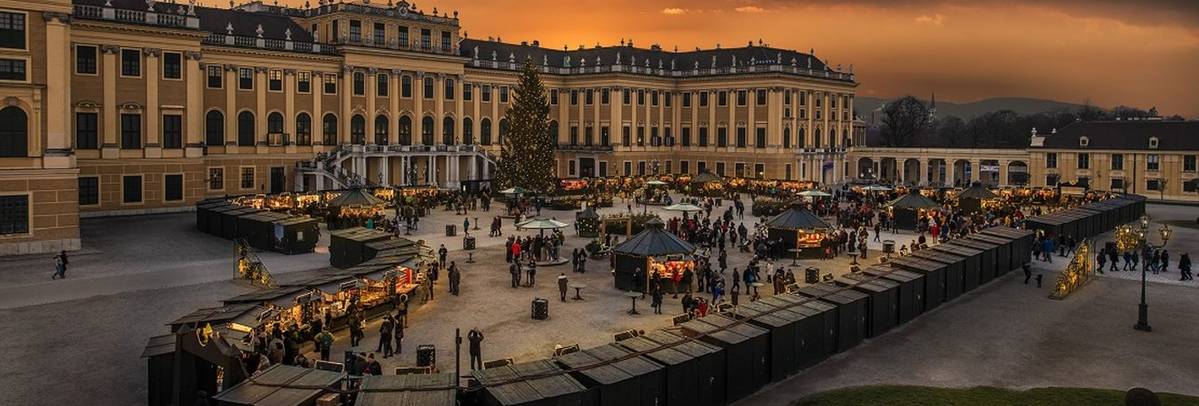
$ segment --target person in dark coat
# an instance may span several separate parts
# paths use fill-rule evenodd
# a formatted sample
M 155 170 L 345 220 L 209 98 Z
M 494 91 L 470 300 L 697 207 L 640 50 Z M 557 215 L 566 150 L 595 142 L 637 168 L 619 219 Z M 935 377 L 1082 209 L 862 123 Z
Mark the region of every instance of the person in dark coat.
M 520 277 L 521 273 L 519 265 L 519 261 L 512 261 L 509 267 L 509 271 L 511 275 L 511 288 L 518 288 L 520 281 Z
M 460 294 L 460 284 L 461 276 L 460 272 L 457 268 L 455 262 L 451 262 L 448 270 L 449 282 L 450 294 L 457 296 Z
M 392 351 L 391 347 L 392 341 L 392 323 L 390 319 L 386 317 L 382 319 L 379 332 L 380 332 L 379 343 L 376 352 L 381 352 L 383 358 L 387 358 L 391 356 Z
M 1032 276 L 1031 270 L 1031 266 L 1028 264 L 1024 264 L 1022 267 L 1024 275 L 1024 284 L 1028 284 Z
M 468 333 L 470 364 L 470 369 L 475 370 L 482 369 L 481 352 L 481 343 L 485 337 L 476 327 Z
M 566 298 L 568 283 L 568 279 L 564 273 L 560 273 L 559 277 L 557 278 L 559 293 L 560 291 L 560 300 L 564 302 Z
M 1182 281 L 1189 280 L 1194 280 L 1191 271 L 1191 261 L 1188 253 L 1183 253 L 1180 257 L 1178 267 L 1182 276 Z
M 536 265 L 536 261 L 530 261 L 530 263 L 526 270 L 527 278 L 527 286 L 532 287 L 535 285 Z

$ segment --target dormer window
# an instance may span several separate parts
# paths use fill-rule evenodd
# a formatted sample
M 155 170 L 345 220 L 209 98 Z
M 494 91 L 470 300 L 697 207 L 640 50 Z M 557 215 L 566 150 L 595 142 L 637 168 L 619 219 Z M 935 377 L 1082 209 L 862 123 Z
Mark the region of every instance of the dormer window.
M 1082 147 L 1087 147 L 1089 144 L 1089 138 L 1085 136 L 1079 138 L 1079 146 Z
M 1156 137 L 1150 137 L 1149 142 L 1149 147 L 1150 149 L 1154 149 L 1158 148 L 1159 143 L 1159 139 Z

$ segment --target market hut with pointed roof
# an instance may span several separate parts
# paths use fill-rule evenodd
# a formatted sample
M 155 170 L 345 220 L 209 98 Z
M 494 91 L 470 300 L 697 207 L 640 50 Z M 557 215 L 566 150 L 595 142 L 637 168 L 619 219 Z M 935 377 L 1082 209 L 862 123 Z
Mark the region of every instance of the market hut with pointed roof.
M 975 182 L 968 188 L 957 194 L 958 206 L 964 213 L 974 213 L 984 208 L 987 203 L 999 197 L 993 193 L 979 182 Z
M 685 291 L 691 280 L 695 265 L 693 255 L 696 249 L 693 245 L 683 240 L 664 229 L 664 224 L 660 219 L 654 218 L 645 223 L 646 228 L 613 248 L 615 269 L 614 276 L 615 287 L 620 290 L 627 291 L 649 292 L 653 276 L 657 277 L 656 281 L 666 294 Z
M 690 194 L 694 196 L 719 196 L 722 192 L 724 188 L 724 179 L 708 171 L 704 171 L 689 180 L 688 184 Z
M 766 222 L 768 237 L 772 240 L 781 239 L 783 249 L 789 252 L 793 249 L 799 248 L 801 251 L 795 255 L 801 255 L 805 257 L 819 257 L 826 242 L 826 232 L 831 229 L 830 225 L 808 210 L 801 208 L 798 204 L 794 204 L 791 208 L 773 217 Z
M 936 202 L 924 196 L 917 189 L 913 189 L 908 193 L 890 202 L 887 206 L 898 228 L 909 230 L 914 230 L 916 227 L 920 218 L 927 213 L 938 210 L 941 206 Z

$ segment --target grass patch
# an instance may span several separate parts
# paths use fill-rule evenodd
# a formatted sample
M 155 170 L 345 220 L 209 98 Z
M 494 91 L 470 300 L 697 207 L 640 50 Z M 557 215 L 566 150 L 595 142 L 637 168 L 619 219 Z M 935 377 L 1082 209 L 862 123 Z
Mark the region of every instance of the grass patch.
M 810 395 L 793 402 L 792 406 L 838 406 L 877 405 L 900 406 L 927 406 L 934 405 L 957 406 L 1026 405 L 1047 406 L 1060 406 L 1103 405 L 1124 406 L 1125 391 L 1098 389 L 1049 387 L 1020 391 L 988 387 L 962 388 L 941 388 L 914 386 L 866 386 L 840 389 Z M 1162 393 L 1157 393 L 1164 406 L 1199 405 L 1199 397 Z

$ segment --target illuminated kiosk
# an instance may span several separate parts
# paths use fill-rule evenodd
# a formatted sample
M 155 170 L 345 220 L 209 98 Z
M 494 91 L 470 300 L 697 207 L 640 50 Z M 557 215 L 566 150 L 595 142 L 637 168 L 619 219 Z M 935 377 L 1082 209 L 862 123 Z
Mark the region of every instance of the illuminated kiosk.
M 821 257 L 826 239 L 826 233 L 831 227 L 819 217 L 796 204 L 789 209 L 775 216 L 767 221 L 768 237 L 772 240 L 781 239 L 785 252 L 797 252 L 792 250 L 798 248 L 797 256 L 808 258 Z
M 888 203 L 888 209 L 892 214 L 898 228 L 909 230 L 915 230 L 920 218 L 928 212 L 938 210 L 941 206 L 934 201 L 922 195 L 918 189 L 913 189 L 908 193 Z
M 957 194 L 958 206 L 963 212 L 969 214 L 977 212 L 985 208 L 999 197 L 983 186 L 979 182 L 975 182 L 968 188 Z
M 684 272 L 688 270 L 694 271 L 694 246 L 664 229 L 664 224 L 658 217 L 645 222 L 646 229 L 613 248 L 615 268 L 614 275 L 615 288 L 625 291 L 649 292 L 648 288 L 651 275 L 656 273 L 664 293 L 684 292 L 691 282 L 692 272 Z M 641 272 L 636 279 L 634 274 L 639 268 Z
M 331 229 L 339 229 L 365 225 L 367 219 L 374 218 L 381 215 L 388 202 L 363 189 L 353 189 L 345 192 L 328 202 L 331 217 L 328 222 Z

